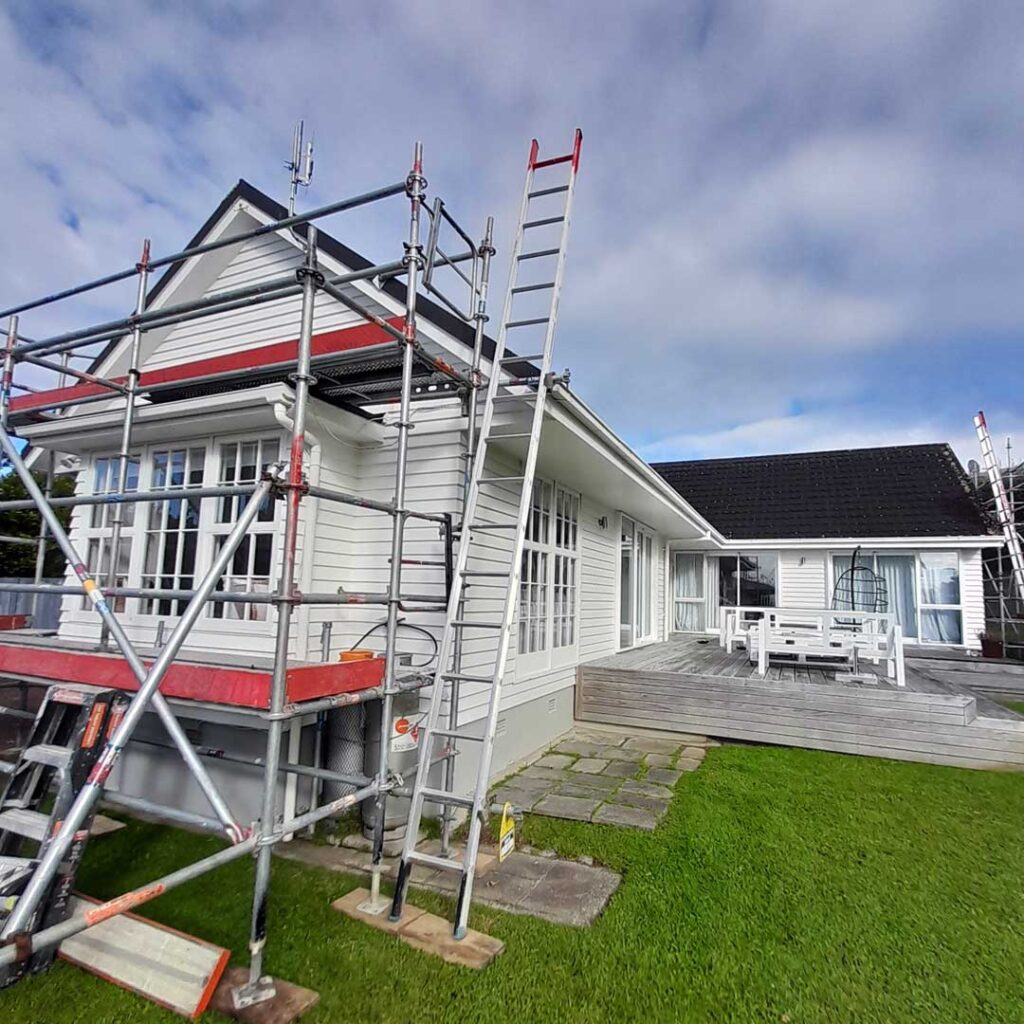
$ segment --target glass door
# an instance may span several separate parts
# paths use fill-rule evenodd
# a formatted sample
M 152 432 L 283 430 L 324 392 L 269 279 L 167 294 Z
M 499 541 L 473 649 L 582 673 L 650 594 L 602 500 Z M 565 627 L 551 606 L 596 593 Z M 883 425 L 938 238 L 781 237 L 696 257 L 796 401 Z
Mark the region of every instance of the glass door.
M 620 543 L 620 569 L 619 582 L 620 602 L 619 645 L 621 649 L 633 646 L 635 631 L 635 596 L 636 592 L 635 551 L 636 530 L 635 522 L 622 515 Z

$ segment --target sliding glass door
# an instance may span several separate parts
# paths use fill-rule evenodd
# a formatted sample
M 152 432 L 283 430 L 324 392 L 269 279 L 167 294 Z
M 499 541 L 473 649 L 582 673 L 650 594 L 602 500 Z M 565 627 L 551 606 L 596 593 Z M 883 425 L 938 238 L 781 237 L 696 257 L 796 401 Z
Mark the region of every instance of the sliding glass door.
M 687 632 L 698 632 L 704 630 L 704 556 L 698 553 L 675 552 L 673 562 L 673 597 L 674 601 L 673 630 Z

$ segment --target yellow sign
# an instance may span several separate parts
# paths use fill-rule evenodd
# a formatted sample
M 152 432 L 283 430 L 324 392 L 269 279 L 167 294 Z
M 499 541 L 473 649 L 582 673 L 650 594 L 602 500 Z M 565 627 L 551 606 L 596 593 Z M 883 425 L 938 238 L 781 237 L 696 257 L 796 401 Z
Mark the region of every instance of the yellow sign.
M 513 850 L 515 845 L 515 823 L 512 813 L 512 803 L 505 802 L 503 809 L 499 838 L 499 862 L 503 862 Z

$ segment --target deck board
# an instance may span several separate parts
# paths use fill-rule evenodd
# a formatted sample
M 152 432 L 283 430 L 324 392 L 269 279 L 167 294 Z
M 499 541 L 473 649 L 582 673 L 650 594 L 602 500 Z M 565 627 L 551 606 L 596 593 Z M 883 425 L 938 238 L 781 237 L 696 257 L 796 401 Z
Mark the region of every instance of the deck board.
M 632 727 L 707 734 L 712 736 L 967 767 L 1024 770 L 1024 718 L 974 693 L 962 680 L 971 678 L 968 669 L 952 675 L 938 671 L 928 662 L 907 661 L 907 687 L 900 688 L 887 678 L 885 666 L 862 660 L 860 670 L 876 682 L 840 681 L 829 665 L 774 662 L 762 679 L 742 649 L 727 654 L 713 639 L 678 634 L 670 640 L 582 664 L 577 673 L 576 717 L 580 720 Z M 991 672 L 985 681 L 992 687 Z

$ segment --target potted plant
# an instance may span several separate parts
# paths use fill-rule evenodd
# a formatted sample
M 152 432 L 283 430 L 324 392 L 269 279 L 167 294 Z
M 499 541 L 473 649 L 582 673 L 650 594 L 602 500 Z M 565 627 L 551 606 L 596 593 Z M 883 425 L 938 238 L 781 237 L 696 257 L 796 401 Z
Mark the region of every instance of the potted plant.
M 982 630 L 978 635 L 980 640 L 982 657 L 989 658 L 996 658 L 1000 659 L 1004 657 L 1004 649 L 1002 639 L 993 632 L 989 630 Z

